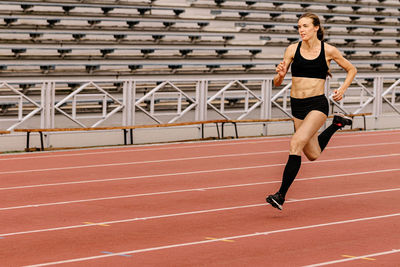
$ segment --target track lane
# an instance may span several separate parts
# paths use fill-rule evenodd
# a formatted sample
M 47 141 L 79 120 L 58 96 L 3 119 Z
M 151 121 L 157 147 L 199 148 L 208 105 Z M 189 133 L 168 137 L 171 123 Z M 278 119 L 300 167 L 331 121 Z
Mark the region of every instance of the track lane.
M 140 237 L 141 230 L 148 234 L 153 241 L 161 241 L 151 234 L 159 233 L 158 238 L 165 232 L 179 233 L 182 227 L 189 233 L 193 227 L 185 225 L 190 223 L 189 217 L 197 217 L 199 218 L 204 216 L 205 220 L 202 219 L 196 223 L 194 236 L 187 235 L 183 239 L 189 239 L 202 234 L 205 229 L 210 229 L 215 236 L 225 233 L 223 229 L 228 229 L 237 231 L 241 231 L 247 221 L 242 217 L 247 215 L 247 220 L 254 218 L 254 209 L 259 213 L 264 214 L 264 208 L 269 208 L 268 211 L 271 212 L 275 211 L 270 207 L 256 206 L 251 208 L 237 209 L 221 212 L 200 214 L 183 216 L 174 223 L 175 217 L 142 221 L 135 221 L 127 223 L 117 223 L 110 226 L 103 226 L 99 225 L 86 227 L 83 229 L 77 229 L 57 231 L 52 232 L 49 237 L 44 232 L 40 233 L 32 234 L 9 236 L 0 240 L 4 244 L 7 242 L 14 242 L 9 247 L 20 248 L 19 244 L 24 248 L 19 256 L 24 255 L 28 257 L 34 252 L 44 254 L 44 258 L 50 256 L 39 249 L 48 246 L 46 251 L 56 252 L 57 256 L 69 258 L 73 255 L 82 255 L 91 250 L 93 246 L 101 245 L 110 247 L 112 251 L 124 251 L 124 249 L 132 249 L 133 240 L 135 246 L 139 243 L 143 246 L 147 244 L 152 245 L 151 240 L 141 240 L 147 236 Z M 216 189 L 203 191 L 189 192 L 185 192 L 164 196 L 157 196 L 158 201 L 153 202 L 151 200 L 149 205 L 144 205 L 135 199 L 135 204 L 134 208 L 124 201 L 100 201 L 96 203 L 72 205 L 75 209 L 61 209 L 56 207 L 52 210 L 37 208 L 29 208 L 29 210 L 38 212 L 34 214 L 25 213 L 25 218 L 20 218 L 22 223 L 25 227 L 28 225 L 34 227 L 36 222 L 42 223 L 46 222 L 51 224 L 52 219 L 50 217 L 59 218 L 64 218 L 64 221 L 73 218 L 78 220 L 82 218 L 96 218 L 96 210 L 108 216 L 116 215 L 120 216 L 119 212 L 122 210 L 124 215 L 127 212 L 139 212 L 143 208 L 142 212 L 149 211 L 157 212 L 164 211 L 171 211 L 171 206 L 177 206 L 182 209 L 188 207 L 207 205 L 215 207 L 215 203 L 220 203 L 229 204 L 228 201 L 241 202 L 252 199 L 259 194 L 264 196 L 266 192 L 278 184 L 265 184 L 267 185 L 251 186 L 250 189 L 246 187 L 242 188 Z M 348 197 L 343 197 L 331 199 L 326 199 L 288 202 L 285 206 L 285 213 L 268 213 L 275 215 L 269 218 L 275 223 L 283 218 L 275 216 L 283 216 L 284 222 L 289 218 L 284 216 L 288 216 L 294 218 L 301 217 L 297 222 L 314 223 L 314 220 L 321 221 L 328 219 L 335 219 L 341 216 L 349 210 L 354 210 L 349 208 L 355 205 L 358 216 L 360 211 L 361 215 L 370 214 L 374 212 L 391 212 L 388 206 L 378 202 L 382 199 L 389 201 L 390 199 L 398 202 L 398 191 L 391 191 L 393 192 L 380 193 L 365 195 L 360 195 Z M 296 181 L 296 185 L 290 193 L 290 199 L 300 199 L 304 197 L 310 196 L 310 194 L 318 195 L 322 192 L 327 193 L 327 188 L 338 191 L 349 192 L 355 188 L 362 188 L 365 184 L 366 188 L 372 189 L 378 186 L 382 186 L 386 184 L 392 187 L 396 185 L 393 182 L 394 178 L 387 173 L 385 174 L 389 176 L 381 176 L 382 174 L 374 176 L 369 175 L 366 179 L 355 179 L 347 177 L 344 183 L 339 181 L 345 178 L 333 179 L 326 179 L 322 182 L 318 180 L 311 181 L 311 180 L 299 182 Z M 339 159 L 353 154 L 353 151 L 349 147 L 340 149 L 327 149 L 321 157 L 321 161 L 311 162 L 303 165 L 300 179 L 305 175 L 312 174 L 316 169 L 335 174 L 339 174 L 351 170 L 356 170 L 358 165 L 352 160 L 347 162 L 346 160 L 340 161 L 340 168 L 335 169 L 335 161 L 322 161 L 336 158 Z M 88 191 L 93 190 L 94 196 L 98 196 L 108 192 L 103 190 L 108 186 L 110 191 L 117 190 L 118 193 L 123 193 L 129 186 L 137 192 L 142 192 L 147 190 L 147 184 L 149 181 L 145 179 L 138 179 L 131 184 L 132 181 L 127 181 L 123 185 L 113 184 L 109 184 L 98 187 L 93 184 L 89 187 L 82 187 L 80 191 Z M 375 167 L 380 167 L 385 168 L 389 166 L 398 166 L 399 158 L 393 155 L 392 157 L 376 158 L 370 164 L 369 160 L 363 159 L 359 160 L 361 170 L 371 170 Z M 225 183 L 227 181 L 240 181 L 238 182 L 248 181 L 248 176 L 244 176 L 245 171 L 240 170 L 231 172 L 230 177 L 221 179 L 220 175 L 211 176 L 207 181 L 202 180 L 200 173 L 196 180 L 196 185 L 204 185 L 203 182 L 214 184 L 217 181 L 221 180 Z M 59 186 L 48 188 L 40 194 L 40 190 L 33 189 L 15 190 L 9 190 L 14 192 L 24 191 L 29 193 L 26 199 L 31 199 L 35 196 L 51 195 L 55 199 L 60 199 L 61 191 L 56 192 L 51 190 Z M 173 189 L 175 187 L 169 184 L 166 179 L 155 178 L 150 178 L 151 188 L 169 188 Z M 305 221 L 304 215 L 310 210 L 314 210 L 317 204 L 308 205 L 313 202 L 326 207 L 322 209 L 318 206 L 316 212 L 325 215 L 324 219 L 313 213 L 309 221 Z M 274 179 L 281 176 L 282 167 L 277 166 L 268 169 L 272 174 L 268 172 L 267 179 Z M 364 139 L 364 145 L 367 139 L 362 138 L 358 138 L 352 142 L 350 136 L 343 136 L 339 141 L 343 141 L 342 145 L 351 146 L 350 143 L 354 144 Z M 71 193 L 72 199 L 79 195 L 79 187 L 74 187 L 77 185 L 67 185 L 66 194 Z M 378 151 L 376 147 L 363 150 L 361 147 L 357 152 L 369 155 Z M 393 138 L 391 131 L 386 134 L 376 135 L 388 142 L 392 141 L 387 138 Z M 57 183 L 57 179 L 61 176 L 61 181 L 65 178 L 69 179 L 71 177 L 63 177 L 62 173 L 58 172 L 50 178 Z M 113 264 L 121 260 L 125 260 L 123 256 L 117 257 L 112 256 L 108 260 Z M 392 145 L 386 144 L 385 150 L 391 153 L 398 147 Z M 178 182 L 183 183 L 188 186 L 193 186 L 192 181 L 186 183 L 184 178 L 188 179 L 184 174 Z M 249 244 L 245 244 L 244 247 L 259 246 L 252 239 Z M 228 214 L 226 218 L 219 222 L 217 220 L 221 214 Z M 377 195 L 385 195 L 381 198 L 370 205 L 368 204 L 375 199 Z M 126 238 L 126 234 L 134 234 L 136 238 L 132 240 Z M 153 254 L 149 257 L 143 254 L 147 261 L 155 259 Z M 71 245 L 81 248 L 79 252 L 75 250 L 71 251 Z M 241 161 L 232 161 L 233 166 L 240 166 Z M 259 176 L 256 176 L 256 182 L 263 179 L 263 173 Z M 214 248 L 210 250 L 219 255 L 221 251 Z M 156 221 L 167 221 L 166 225 L 157 224 Z M 255 168 L 255 174 L 259 175 L 261 169 Z M 172 170 L 179 167 L 166 164 Z M 34 248 L 33 251 L 27 251 L 30 244 Z M 218 165 L 224 165 L 225 161 L 217 161 Z M 250 160 L 257 162 L 258 159 L 250 156 Z M 153 199 L 153 197 L 139 197 L 140 199 Z M 115 214 L 109 214 L 111 209 L 115 209 Z M 42 215 L 51 213 L 51 216 L 46 218 Z M 21 197 L 15 197 L 14 201 L 18 202 Z M 112 227 L 111 231 L 105 231 L 107 227 Z M 269 161 L 273 160 L 267 157 L 262 159 Z M 198 246 L 193 253 L 199 253 Z M 345 204 L 339 208 L 337 203 Z M 84 234 L 75 235 L 83 230 Z M 69 246 L 64 245 L 62 240 L 64 240 Z M 99 242 L 103 237 L 107 237 L 103 241 Z M 223 242 L 214 242 L 211 244 L 218 244 Z M 261 225 L 255 225 L 257 230 Z M 159 167 L 166 167 L 160 163 Z M 79 182 L 78 176 L 74 180 Z M 170 240 L 165 240 L 166 237 L 162 237 L 165 242 Z M 156 233 L 150 231 L 156 229 Z M 300 206 L 294 206 L 299 204 L 304 204 Z M 98 264 L 95 261 L 90 263 Z M 202 162 L 204 166 L 209 166 Z M 190 175 L 190 180 L 192 180 L 192 175 Z M 39 196 L 36 200 L 41 200 Z M 330 214 L 327 219 L 326 214 Z M 84 235 L 86 239 L 80 237 Z M 334 145 L 339 144 L 335 141 Z M 205 198 L 208 202 L 204 203 Z M 10 221 L 16 221 L 14 218 Z M 281 154 L 286 154 L 287 158 L 287 152 Z M 284 158 L 281 162 L 285 162 Z M 184 165 L 180 167 L 188 167 Z M 44 200 L 49 198 L 41 198 Z M 213 246 L 205 246 L 208 248 Z M 162 258 L 164 262 L 166 258 Z M 135 260 L 135 264 L 139 262 Z M 177 179 L 174 176 L 174 181 Z M 20 182 L 24 181 L 21 178 Z M 29 192 L 33 193 L 30 196 Z M 347 215 L 351 214 L 348 211 Z M 387 234 L 382 235 L 387 237 Z M 55 246 L 50 246 L 51 243 Z M 221 198 L 221 191 L 223 195 Z M 238 225 L 233 223 L 240 223 Z M 222 263 L 224 261 L 221 257 Z M 370 133 L 367 134 L 374 136 Z M 50 179 L 48 177 L 43 178 Z
M 323 226 L 306 229 L 292 230 L 285 228 L 280 232 L 271 232 L 267 234 L 238 239 L 227 239 L 211 243 L 201 244 L 129 254 L 131 257 L 116 256 L 102 259 L 96 259 L 73 263 L 78 266 L 117 264 L 125 265 L 134 264 L 144 266 L 263 266 L 302 266 L 319 262 L 325 262 L 338 259 L 347 259 L 341 255 L 359 256 L 379 251 L 389 251 L 399 246 L 395 238 L 388 239 L 395 227 L 399 225 L 397 216 L 389 218 L 347 223 L 337 225 Z M 369 266 L 391 266 L 400 259 L 400 252 L 390 255 L 374 256 L 375 261 L 355 260 L 338 266 Z M 377 244 L 371 248 L 371 243 Z
M 8 251 L 8 242 L 17 243 L 21 253 L 30 263 L 37 262 L 53 261 L 99 255 L 103 251 L 119 252 L 136 251 L 140 254 L 142 249 L 153 248 L 200 242 L 193 245 L 194 249 L 203 244 L 207 237 L 211 237 L 237 240 L 241 242 L 246 239 L 251 243 L 255 242 L 253 238 L 263 236 L 262 232 L 274 233 L 278 235 L 294 231 L 302 232 L 319 228 L 328 227 L 334 231 L 332 236 L 337 237 L 335 232 L 343 228 L 343 223 L 334 223 L 351 220 L 352 228 L 356 233 L 361 219 L 378 216 L 395 214 L 396 219 L 384 218 L 376 219 L 381 225 L 386 219 L 390 221 L 385 229 L 391 232 L 397 229 L 399 221 L 400 211 L 386 205 L 387 201 L 400 201 L 400 194 L 397 192 L 375 195 L 348 197 L 341 199 L 339 208 L 337 199 L 326 199 L 315 201 L 295 202 L 291 204 L 294 208 L 289 210 L 285 213 L 279 213 L 265 207 L 258 207 L 237 211 L 233 210 L 224 213 L 223 217 L 218 214 L 200 214 L 178 218 L 171 218 L 159 220 L 139 221 L 128 224 L 116 224 L 108 227 L 104 226 L 92 227 L 84 229 L 76 229 L 72 231 L 60 231 L 48 233 L 39 239 L 34 239 L 35 235 L 10 237 L 1 241 Z M 39 259 L 31 251 L 32 242 L 38 245 L 49 246 L 50 239 L 54 242 L 51 248 L 52 254 Z M 397 237 L 386 233 L 385 238 L 388 242 L 399 242 Z M 355 205 L 369 207 L 364 209 L 358 209 L 356 215 L 353 211 Z M 282 237 L 285 243 L 290 242 L 292 235 Z M 68 251 L 69 246 L 69 258 L 63 258 L 64 251 Z M 303 248 L 308 245 L 304 242 L 307 234 L 302 237 Z M 153 258 L 153 254 L 143 251 L 148 257 Z M 337 242 L 338 247 L 343 248 L 340 242 Z M 157 258 L 161 263 L 164 258 Z M 279 250 L 285 250 L 281 246 Z M 173 250 L 168 252 L 175 254 Z M 330 215 L 328 219 L 326 214 Z M 182 247 L 187 245 L 178 245 Z
M 212 141 L 190 142 L 161 144 L 145 145 L 123 146 L 117 147 L 93 148 L 89 149 L 78 149 L 55 151 L 44 151 L 32 153 L 32 152 L 12 154 L 0 154 L 0 161 L 19 160 L 37 160 L 53 158 L 71 157 L 75 157 L 79 156 L 86 157 L 91 155 L 128 153 L 132 152 L 164 150 L 172 148 L 176 150 L 190 148 L 190 149 L 202 147 L 214 148 L 242 144 L 246 145 L 254 143 L 258 144 L 263 143 L 271 143 L 288 142 L 291 136 L 282 136 L 280 137 L 262 137 L 238 139 L 218 140 Z M 333 136 L 332 141 L 339 144 L 349 144 L 350 139 L 352 143 L 358 143 L 365 139 L 373 139 L 377 142 L 384 142 L 390 139 L 397 140 L 400 132 L 399 130 L 378 130 L 380 131 L 356 132 L 343 133 L 339 132 Z
M 238 207 L 246 205 L 263 205 L 265 197 L 268 193 L 273 192 L 273 187 L 277 187 L 277 184 L 253 185 L 252 186 L 204 189 L 180 192 L 173 192 L 169 194 L 165 194 L 109 199 L 76 203 L 63 203 L 47 205 L 37 207 L 33 206 L 0 211 L 4 219 L 0 221 L 1 237 L 8 233 L 30 231 L 77 225 L 82 225 L 86 222 L 108 222 L 118 220 L 142 218 L 168 214 L 178 214 L 193 211 L 210 210 L 227 207 Z M 348 176 L 334 177 L 322 179 L 302 180 L 296 181 L 288 196 L 288 200 L 307 199 L 311 196 L 318 197 L 325 195 L 332 195 L 351 194 L 356 191 L 363 192 L 400 188 L 400 181 L 394 177 L 391 171 L 374 176 L 367 174 L 350 177 Z M 225 211 L 221 210 L 222 217 Z
M 69 169 L 61 168 L 50 168 L 42 169 L 38 168 L 30 170 L 28 169 L 15 172 L 0 172 L 0 177 L 8 177 L 5 179 L 0 179 L 0 188 L 25 185 L 34 185 L 34 184 L 63 182 L 86 179 L 108 179 L 112 177 L 124 177 L 142 175 L 148 175 L 150 170 L 152 174 L 160 174 L 168 171 L 175 172 L 181 172 L 190 171 L 197 166 L 201 166 L 204 169 L 229 168 L 233 166 L 243 166 L 243 157 L 249 162 L 255 165 L 268 165 L 281 164 L 283 167 L 287 159 L 287 151 L 280 151 L 276 153 L 274 150 L 263 149 L 265 151 L 256 152 L 221 154 L 217 156 L 210 157 L 204 156 L 199 157 L 195 156 L 183 158 L 171 158 L 162 160 L 142 161 L 125 161 L 114 164 L 100 165 L 80 165 L 68 166 Z M 385 144 L 381 146 L 375 146 L 371 148 L 367 146 L 357 147 L 357 149 L 333 148 L 324 152 L 318 162 L 335 158 L 339 159 L 352 157 L 368 157 L 375 154 L 390 157 L 394 154 L 400 154 L 400 145 Z M 378 153 L 380 151 L 388 151 L 392 154 Z M 307 162 L 304 156 L 303 162 Z
M 25 170 L 33 170 L 57 168 L 64 168 L 76 166 L 95 165 L 130 162 L 137 161 L 155 160 L 154 155 L 156 154 L 157 160 L 164 160 L 173 157 L 178 158 L 196 156 L 200 157 L 209 155 L 230 154 L 234 151 L 236 153 L 256 152 L 277 151 L 281 153 L 288 151 L 289 143 L 289 138 L 285 137 L 277 140 L 279 142 L 271 142 L 272 140 L 259 139 L 248 141 L 225 141 L 223 146 L 211 145 L 207 143 L 202 143 L 195 146 L 175 146 L 169 145 L 143 148 L 134 150 L 128 153 L 114 153 L 105 157 L 102 150 L 91 152 L 83 150 L 73 153 L 74 157 L 68 157 L 62 160 L 58 156 L 41 158 L 39 153 L 37 158 L 35 157 L 22 155 L 18 157 L 14 156 L 16 163 L 4 161 L 2 163 L 0 156 L 0 165 L 2 168 L 0 174 L 10 171 Z M 333 137 L 328 147 L 328 150 L 336 146 L 371 144 L 363 134 L 355 140 L 343 134 L 338 136 Z M 400 135 L 393 134 L 389 135 L 378 135 L 379 139 L 374 142 L 377 143 L 400 142 Z M 17 160 L 29 157 L 29 160 L 24 160 L 22 164 Z M 173 150 L 174 154 L 170 154 L 171 150 Z M 84 159 L 85 165 L 81 164 Z
M 278 163 L 268 167 L 263 167 L 251 169 L 233 170 L 220 172 L 192 173 L 188 169 L 188 174 L 168 176 L 168 175 L 157 174 L 153 177 L 146 176 L 142 179 L 135 179 L 134 176 L 129 180 L 100 183 L 73 184 L 56 187 L 46 187 L 26 188 L 11 190 L 4 190 L 0 196 L 0 209 L 15 206 L 31 205 L 49 202 L 55 202 L 72 201 L 76 199 L 109 197 L 130 194 L 135 194 L 173 190 L 179 190 L 187 188 L 205 187 L 226 185 L 238 183 L 258 182 L 281 181 L 282 163 Z M 329 175 L 349 174 L 347 170 L 351 169 L 354 172 L 362 172 L 380 169 L 386 167 L 395 169 L 400 159 L 400 155 L 394 156 L 388 155 L 381 165 L 375 161 L 381 157 L 366 156 L 360 159 L 352 160 L 347 160 L 338 156 L 337 161 L 334 159 L 323 159 L 313 162 L 304 162 L 302 168 L 299 173 L 299 178 Z M 254 159 L 245 157 L 247 158 L 241 160 L 240 164 L 251 164 L 246 161 Z M 341 170 L 334 170 L 338 163 Z M 173 183 L 169 182 L 171 178 L 175 179 Z M 112 190 L 112 195 L 108 194 Z M 226 165 L 231 162 L 225 162 Z M 317 167 L 318 171 L 314 171 Z

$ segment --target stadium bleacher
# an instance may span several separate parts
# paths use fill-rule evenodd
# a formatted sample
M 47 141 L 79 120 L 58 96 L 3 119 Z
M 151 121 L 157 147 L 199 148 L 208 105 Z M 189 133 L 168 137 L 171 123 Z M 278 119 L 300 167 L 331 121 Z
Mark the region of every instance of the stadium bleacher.
M 398 64 L 400 36 L 399 11 L 400 3 L 396 1 L 317 1 L 268 1 L 264 0 L 252 1 L 213 1 L 209 0 L 187 1 L 174 1 L 173 5 L 168 1 L 89 1 L 1 1 L 0 19 L 4 21 L 1 27 L 0 55 L 2 62 L 0 72 L 0 78 L 17 75 L 33 77 L 91 75 L 119 76 L 167 74 L 187 74 L 210 73 L 217 75 L 242 73 L 272 74 L 283 53 L 282 48 L 293 42 L 299 41 L 296 25 L 299 14 L 310 11 L 320 15 L 323 25 L 327 28 L 326 39 L 341 50 L 345 56 L 351 59 L 361 72 L 375 71 L 378 67 L 380 71 L 393 72 L 398 71 Z M 333 66 L 332 72 L 336 71 L 338 67 Z

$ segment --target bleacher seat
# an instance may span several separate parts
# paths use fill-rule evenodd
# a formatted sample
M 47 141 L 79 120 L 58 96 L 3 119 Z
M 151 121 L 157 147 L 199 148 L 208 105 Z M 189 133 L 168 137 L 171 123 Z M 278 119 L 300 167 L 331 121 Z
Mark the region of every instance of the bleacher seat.
M 320 14 L 327 32 L 326 39 L 343 51 L 344 55 L 357 60 L 361 70 L 369 66 L 371 71 L 377 68 L 398 71 L 394 63 L 386 58 L 398 56 L 397 46 L 400 40 L 397 36 L 400 29 L 398 25 L 400 4 L 396 1 L 378 1 L 374 2 L 352 1 L 331 2 L 327 5 L 325 0 L 309 2 L 290 0 L 256 0 L 252 1 L 224 0 L 180 1 L 179 5 L 174 5 L 165 0 L 136 2 L 102 1 L 59 0 L 61 1 L 12 1 L 0 2 L 1 8 L 13 10 L 12 16 L 4 12 L 0 17 L 4 22 L 0 35 L 9 45 L 18 44 L 18 48 L 1 48 L 7 61 L 3 62 L 0 75 L 5 76 L 17 69 L 24 72 L 24 63 L 29 73 L 39 75 L 57 73 L 65 75 L 75 75 L 78 69 L 84 69 L 90 74 L 105 75 L 137 72 L 144 73 L 148 71 L 173 71 L 173 73 L 217 70 L 221 74 L 242 71 L 274 74 L 274 65 L 281 60 L 284 46 L 299 40 L 296 24 L 299 16 L 307 10 Z M 37 59 L 40 53 L 47 54 L 52 63 Z M 156 58 L 163 60 L 164 64 L 153 64 Z M 280 53 L 267 53 L 268 49 L 280 50 Z M 93 43 L 101 44 L 102 48 L 93 49 Z M 131 59 L 136 62 L 122 62 L 121 58 Z M 137 49 L 125 49 L 134 45 Z M 195 65 L 190 61 L 198 60 Z M 79 68 L 78 57 L 81 63 Z

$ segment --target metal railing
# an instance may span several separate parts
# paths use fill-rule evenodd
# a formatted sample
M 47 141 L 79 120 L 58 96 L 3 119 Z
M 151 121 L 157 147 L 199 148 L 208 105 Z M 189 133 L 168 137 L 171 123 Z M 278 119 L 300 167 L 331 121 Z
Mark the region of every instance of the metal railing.
M 85 80 L 80 80 L 80 86 L 71 93 L 67 95 L 56 92 L 72 81 L 64 80 L 31 80 L 31 84 L 41 84 L 39 96 L 30 96 L 18 87 L 16 81 L 0 81 L 0 107 L 2 111 L 0 116 L 1 130 L 12 130 L 28 123 L 30 128 L 45 128 L 64 127 L 66 117 L 76 127 L 92 127 L 114 125 L 160 124 L 190 121 L 197 121 L 213 119 L 266 119 L 291 117 L 290 108 L 290 89 L 291 83 L 289 78 L 284 81 L 284 86 L 280 88 L 273 88 L 272 79 L 252 78 L 245 80 L 237 80 L 217 78 L 208 79 L 174 79 L 161 81 L 157 80 L 114 79 L 108 80 L 101 79 Z M 344 99 L 339 102 L 333 101 L 330 96 L 330 91 L 339 88 L 344 79 L 344 75 L 328 79 L 326 83 L 326 94 L 333 110 L 338 110 L 351 115 L 370 111 L 375 119 L 388 115 L 400 116 L 400 77 L 377 75 L 373 77 L 365 75 L 358 75 L 349 88 Z M 115 93 L 108 90 L 106 85 L 122 82 L 122 91 Z M 10 115 L 6 111 L 6 107 L 14 106 L 14 113 Z M 97 108 L 91 110 L 94 102 Z M 146 84 L 146 92 L 142 89 Z M 40 116 L 40 120 L 32 120 Z M 81 109 L 86 109 L 84 114 Z

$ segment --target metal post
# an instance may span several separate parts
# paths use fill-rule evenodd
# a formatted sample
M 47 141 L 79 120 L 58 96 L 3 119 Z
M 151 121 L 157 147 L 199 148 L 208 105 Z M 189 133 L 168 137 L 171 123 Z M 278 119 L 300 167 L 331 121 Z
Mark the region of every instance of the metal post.
M 54 126 L 54 112 L 55 86 L 55 82 L 44 82 L 42 86 L 41 93 L 41 128 L 45 129 L 46 128 L 53 128 Z M 47 146 L 50 146 L 50 135 L 48 134 L 42 134 L 44 135 L 40 138 L 44 138 Z
M 325 83 L 324 93 L 328 100 L 328 104 L 329 103 L 330 87 L 330 82 L 331 78 L 328 76 Z M 327 123 L 326 120 L 323 126 L 322 125 L 322 130 L 325 130 L 327 128 L 326 123 Z M 331 113 L 333 113 L 333 104 L 332 104 L 331 108 Z
M 136 81 L 134 81 L 130 80 L 128 84 L 128 89 L 130 92 L 130 99 L 131 105 L 130 103 L 131 108 L 130 112 L 129 110 L 130 116 L 129 125 L 133 125 L 132 126 L 136 124 L 136 116 L 135 118 L 136 112 L 136 108 L 135 104 L 136 100 Z
M 262 104 L 261 107 L 261 119 L 271 119 L 272 115 L 271 97 L 272 95 L 272 79 L 262 80 L 261 91 Z M 268 133 L 268 125 L 266 122 L 263 126 L 263 134 L 265 137 Z
M 56 84 L 57 83 L 53 82 L 51 88 L 51 96 L 50 117 L 50 128 L 55 128 L 55 98 Z
M 198 121 L 202 121 L 207 120 L 207 95 L 208 81 L 206 80 L 198 80 L 196 84 L 196 101 L 197 103 L 195 111 L 195 120 Z M 204 126 L 202 123 L 202 127 L 199 130 L 199 135 L 201 135 L 201 138 L 204 138 Z
M 129 97 L 129 95 L 127 87 L 128 86 L 127 83 L 129 82 L 125 81 L 123 83 L 122 96 L 123 94 L 123 105 L 124 107 L 122 111 L 122 124 L 123 126 L 127 126 L 129 113 L 129 109 L 130 109 L 128 101 Z
M 383 82 L 383 78 L 381 77 L 375 77 L 374 82 L 374 97 L 375 95 L 373 108 L 374 124 L 374 128 L 378 128 L 379 119 L 382 114 L 382 102 Z
M 41 128 L 45 128 L 45 124 L 46 110 L 46 94 L 47 82 L 43 82 L 41 90 L 41 105 L 42 109 L 41 110 Z

